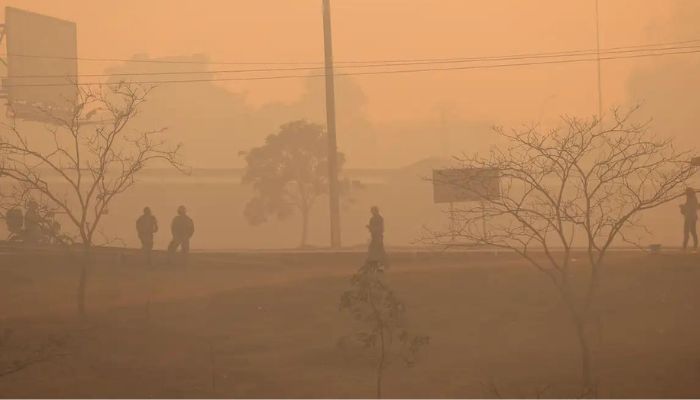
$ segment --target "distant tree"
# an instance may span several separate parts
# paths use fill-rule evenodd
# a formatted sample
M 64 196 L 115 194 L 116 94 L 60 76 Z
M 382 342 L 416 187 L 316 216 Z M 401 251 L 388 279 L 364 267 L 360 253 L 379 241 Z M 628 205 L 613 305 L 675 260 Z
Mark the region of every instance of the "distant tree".
M 696 171 L 690 163 L 692 153 L 675 149 L 670 139 L 660 139 L 651 134 L 647 124 L 638 124 L 630 121 L 635 108 L 628 112 L 613 111 L 611 123 L 604 125 L 597 119 L 587 121 L 563 116 L 564 126 L 544 133 L 533 128 L 520 131 L 495 130 L 504 144 L 486 156 L 473 155 L 460 158 L 461 167 L 499 170 L 501 185 L 501 196 L 485 198 L 455 209 L 453 213 L 455 222 L 449 230 L 428 232 L 427 238 L 430 242 L 453 247 L 455 238 L 466 246 L 487 246 L 512 250 L 548 277 L 557 289 L 572 319 L 581 353 L 581 377 L 584 394 L 589 395 L 595 392 L 589 330 L 595 297 L 602 279 L 607 254 L 613 244 L 628 241 L 631 233 L 643 227 L 640 217 L 643 212 L 683 196 L 687 182 Z M 572 253 L 577 245 L 583 247 L 587 261 L 572 266 Z M 583 289 L 572 281 L 572 276 L 578 268 L 588 268 L 587 274 L 575 274 L 583 277 Z M 469 192 L 468 186 L 459 189 Z
M 46 134 L 39 137 L 27 127 L 18 125 L 16 120 L 11 120 L 0 133 L 0 157 L 3 161 L 1 173 L 13 185 L 6 196 L 14 198 L 14 204 L 22 204 L 31 199 L 41 203 L 41 209 L 64 216 L 82 245 L 84 256 L 78 289 L 78 310 L 81 316 L 85 314 L 85 296 L 88 269 L 101 223 L 115 199 L 135 184 L 137 175 L 148 165 L 158 161 L 178 169 L 184 168 L 180 156 L 180 145 L 169 147 L 163 136 L 163 129 L 133 132 L 130 128 L 130 124 L 145 101 L 151 89 L 129 84 L 112 84 L 101 87 L 80 88 L 78 99 L 68 116 L 58 115 L 50 109 L 36 109 L 54 124 L 46 124 Z
M 255 191 L 255 196 L 245 205 L 244 214 L 250 224 L 257 225 L 268 221 L 269 217 L 273 216 L 281 220 L 290 217 L 296 209 L 301 215 L 302 225 L 300 246 L 306 246 L 307 242 L 309 215 L 317 199 L 328 192 L 328 146 L 326 132 L 322 125 L 311 123 L 304 120 L 299 120 L 282 125 L 278 133 L 267 136 L 264 146 L 255 148 L 246 153 L 247 167 L 242 180 L 243 184 L 251 185 Z M 344 154 L 338 153 L 339 173 L 344 163 Z
M 384 374 L 386 369 L 393 361 L 400 360 L 410 367 L 415 363 L 417 354 L 420 349 L 429 343 L 429 337 L 424 335 L 413 335 L 406 330 L 405 307 L 385 281 L 384 276 L 385 267 L 382 263 L 367 261 L 351 279 L 351 289 L 343 293 L 340 300 L 340 310 L 349 312 L 355 320 L 362 324 L 361 330 L 350 337 L 353 341 L 357 342 L 364 348 L 374 352 L 376 367 L 375 393 L 377 398 L 382 398 Z M 340 343 L 347 343 L 346 338 Z

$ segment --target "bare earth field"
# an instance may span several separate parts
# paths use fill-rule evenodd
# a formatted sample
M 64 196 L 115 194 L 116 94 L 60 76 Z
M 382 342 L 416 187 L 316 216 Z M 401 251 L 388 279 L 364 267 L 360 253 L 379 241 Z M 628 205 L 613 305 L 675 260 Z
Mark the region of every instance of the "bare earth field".
M 145 267 L 135 253 L 102 252 L 89 274 L 87 319 L 77 319 L 75 306 L 78 271 L 76 259 L 65 255 L 24 251 L 0 253 L 0 331 L 7 332 L 0 347 L 0 372 L 22 366 L 14 361 L 32 358 L 47 343 L 53 343 L 46 359 L 0 377 L 0 397 L 372 397 L 374 393 L 373 361 L 368 353 L 340 348 L 339 339 L 356 331 L 349 315 L 339 312 L 339 297 L 349 286 L 349 278 L 363 261 L 363 253 L 283 253 L 193 254 L 188 265 Z M 411 329 L 432 337 L 415 366 L 391 365 L 386 376 L 385 397 L 576 397 L 579 393 L 579 353 L 572 325 L 550 281 L 512 255 L 483 253 L 400 253 L 392 254 L 387 279 L 406 305 Z M 599 316 L 592 333 L 600 397 L 700 397 L 700 256 L 673 253 L 653 255 L 627 251 L 610 256 L 599 298 Z M 586 272 L 581 260 L 576 261 L 579 272 Z

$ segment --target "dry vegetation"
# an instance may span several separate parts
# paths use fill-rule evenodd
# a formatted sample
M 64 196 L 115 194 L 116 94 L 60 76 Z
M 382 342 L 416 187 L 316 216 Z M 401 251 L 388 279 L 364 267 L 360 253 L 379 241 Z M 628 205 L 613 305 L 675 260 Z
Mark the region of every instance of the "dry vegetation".
M 87 321 L 79 322 L 74 313 L 75 282 L 80 268 L 67 258 L 36 254 L 3 254 L 0 269 L 0 304 L 3 329 L 11 329 L 16 348 L 39 349 L 52 338 L 62 338 L 58 356 L 0 378 L 0 394 L 9 397 L 374 397 L 374 362 L 365 355 L 340 349 L 336 340 L 354 329 L 351 320 L 338 309 L 338 302 L 363 256 L 356 254 L 196 254 L 189 266 L 143 268 L 134 252 L 121 256 L 103 251 L 92 273 L 89 294 L 93 311 Z M 386 369 L 385 397 L 535 397 L 578 396 L 580 388 L 579 355 L 566 307 L 555 301 L 555 290 L 544 275 L 535 274 L 515 255 L 444 254 L 430 255 L 395 254 L 387 280 L 410 312 L 410 330 L 430 335 L 431 343 L 413 368 Z M 696 255 L 612 253 L 605 281 L 599 290 L 602 308 L 592 341 L 600 397 L 697 397 L 700 393 L 700 320 L 696 317 L 700 303 L 698 259 Z M 584 258 L 574 254 L 572 280 L 578 283 Z

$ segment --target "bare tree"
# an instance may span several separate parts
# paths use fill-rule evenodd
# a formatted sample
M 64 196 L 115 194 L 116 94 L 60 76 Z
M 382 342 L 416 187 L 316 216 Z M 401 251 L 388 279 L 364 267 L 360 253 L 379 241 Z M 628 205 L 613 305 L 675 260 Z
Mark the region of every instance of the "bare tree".
M 508 131 L 497 127 L 496 132 L 506 144 L 484 156 L 475 155 L 457 158 L 462 167 L 494 169 L 500 172 L 500 196 L 482 196 L 481 201 L 455 209 L 453 216 L 457 223 L 443 231 L 429 231 L 426 239 L 433 243 L 447 244 L 454 236 L 464 245 L 497 247 L 514 251 L 549 278 L 556 287 L 573 321 L 581 354 L 581 370 L 584 393 L 595 390 L 588 327 L 597 290 L 600 284 L 606 256 L 612 245 L 626 241 L 631 231 L 643 228 L 640 218 L 643 212 L 682 196 L 687 182 L 695 171 L 690 162 L 691 153 L 675 149 L 671 140 L 659 139 L 649 132 L 648 123 L 638 124 L 631 121 L 635 108 L 627 112 L 613 111 L 610 126 L 601 125 L 600 121 L 563 117 L 563 127 L 542 134 L 536 128 Z M 584 274 L 584 290 L 577 290 L 572 282 L 572 252 L 577 248 L 583 248 L 589 273 Z
M 81 268 L 78 296 L 78 310 L 81 316 L 85 314 L 85 295 L 87 272 L 100 225 L 113 200 L 134 185 L 136 177 L 143 168 L 153 162 L 160 162 L 178 169 L 184 168 L 180 158 L 180 145 L 169 147 L 163 137 L 163 129 L 133 132 L 129 127 L 152 88 L 120 83 L 93 88 L 81 88 L 77 101 L 68 117 L 58 116 L 49 109 L 39 109 L 55 124 L 45 126 L 49 136 L 35 137 L 28 128 L 18 125 L 16 120 L 11 120 L 0 134 L 0 156 L 3 160 L 2 175 L 12 180 L 14 196 L 40 199 L 45 207 L 63 215 L 75 231 L 84 251 L 84 262 Z

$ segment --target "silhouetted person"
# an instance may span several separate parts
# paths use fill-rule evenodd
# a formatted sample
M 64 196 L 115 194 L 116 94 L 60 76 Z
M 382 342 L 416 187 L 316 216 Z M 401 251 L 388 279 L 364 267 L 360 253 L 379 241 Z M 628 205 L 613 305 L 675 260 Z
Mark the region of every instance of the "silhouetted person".
M 40 242 L 42 234 L 42 230 L 41 225 L 42 219 L 39 213 L 38 204 L 34 201 L 29 201 L 27 205 L 27 210 L 24 218 L 25 240 L 28 243 L 35 244 Z
M 367 260 L 381 263 L 385 263 L 385 253 L 383 241 L 384 227 L 384 221 L 382 216 L 380 215 L 378 207 L 374 206 L 371 209 L 372 216 L 367 227 L 370 232 L 371 238 L 368 251 L 368 256 Z
M 154 242 L 154 235 L 158 230 L 158 226 L 157 219 L 153 216 L 150 207 L 145 207 L 141 216 L 136 220 L 136 228 L 139 239 L 141 242 L 142 248 L 147 264 L 151 265 L 152 259 L 152 253 Z
M 173 220 L 171 226 L 171 230 L 173 238 L 168 248 L 169 256 L 171 263 L 178 247 L 182 247 L 182 251 L 186 256 L 189 252 L 189 242 L 194 232 L 194 224 L 192 219 L 187 216 L 185 207 L 181 205 L 178 209 L 178 215 Z
M 686 191 L 686 200 L 685 204 L 680 205 L 681 211 L 684 217 L 684 229 L 683 250 L 687 249 L 687 247 L 689 236 L 693 237 L 694 250 L 697 250 L 698 244 L 698 240 L 696 228 L 697 221 L 698 201 L 694 189 L 688 188 Z

